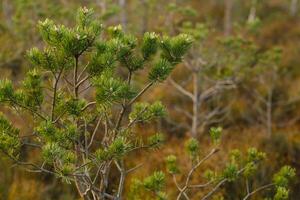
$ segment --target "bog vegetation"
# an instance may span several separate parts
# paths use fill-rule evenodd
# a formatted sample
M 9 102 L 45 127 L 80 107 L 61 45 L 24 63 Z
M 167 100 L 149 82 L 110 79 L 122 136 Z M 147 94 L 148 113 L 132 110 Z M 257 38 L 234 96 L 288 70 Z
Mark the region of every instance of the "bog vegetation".
M 1 27 L 3 45 L 0 56 L 1 67 L 0 96 L 1 109 L 0 122 L 0 163 L 3 169 L 0 175 L 0 199 L 83 199 L 87 200 L 156 199 L 221 199 L 272 199 L 276 200 L 297 199 L 299 195 L 295 188 L 299 186 L 297 178 L 299 164 L 296 158 L 299 147 L 299 136 L 292 131 L 297 130 L 299 99 L 297 92 L 298 71 L 294 66 L 299 64 L 295 56 L 297 47 L 266 40 L 269 34 L 262 31 L 267 26 L 263 10 L 276 10 L 281 4 L 275 1 L 270 4 L 254 0 L 245 5 L 231 0 L 226 0 L 222 4 L 212 1 L 205 6 L 207 16 L 216 16 L 208 9 L 224 7 L 223 27 L 218 31 L 219 23 L 211 19 L 197 18 L 198 11 L 192 7 L 204 4 L 194 1 L 178 1 L 164 5 L 156 1 L 98 1 L 79 8 L 76 2 L 63 2 L 69 7 L 65 10 L 49 1 L 17 1 L 11 2 L 4 0 L 2 4 Z M 288 19 L 297 20 L 297 1 L 291 1 L 285 15 Z M 239 7 L 246 15 L 240 14 L 245 23 L 234 21 L 234 7 Z M 298 34 L 296 29 L 286 37 L 286 41 Z M 138 10 L 130 15 L 128 9 L 142 8 L 143 12 Z M 166 12 L 161 18 L 153 19 L 161 11 Z M 115 22 L 116 16 L 120 16 L 119 24 Z M 279 40 L 284 36 L 273 36 Z

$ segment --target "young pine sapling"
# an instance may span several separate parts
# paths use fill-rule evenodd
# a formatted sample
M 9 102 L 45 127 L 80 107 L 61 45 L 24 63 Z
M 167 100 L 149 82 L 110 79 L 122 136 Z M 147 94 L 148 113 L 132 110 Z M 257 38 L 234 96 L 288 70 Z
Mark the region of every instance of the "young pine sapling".
M 1 103 L 19 114 L 28 113 L 32 116 L 33 133 L 24 133 L 15 127 L 2 114 L 0 118 L 0 150 L 17 164 L 33 172 L 52 174 L 69 183 L 74 183 L 80 196 L 87 200 L 112 199 L 123 199 L 123 192 L 126 175 L 140 166 L 129 167 L 126 163 L 127 157 L 131 152 L 143 149 L 151 149 L 159 147 L 163 140 L 163 136 L 158 132 L 143 142 L 142 136 L 134 132 L 133 128 L 136 123 L 147 122 L 165 115 L 165 108 L 160 102 L 148 103 L 137 102 L 142 95 L 150 88 L 156 84 L 164 81 L 175 67 L 179 63 L 191 45 L 192 40 L 186 33 L 173 37 L 161 37 L 154 33 L 145 33 L 141 40 L 129 34 L 124 33 L 120 26 L 105 28 L 93 17 L 93 10 L 82 8 L 77 12 L 77 19 L 75 27 L 71 28 L 61 25 L 57 25 L 49 19 L 38 23 L 38 28 L 46 45 L 43 50 L 34 48 L 29 51 L 27 56 L 33 67 L 27 74 L 23 81 L 16 90 L 11 80 L 2 80 L 0 84 L 0 99 Z M 40 163 L 19 156 L 24 146 L 30 146 L 40 152 Z M 144 70 L 148 72 L 145 86 L 140 90 L 134 87 L 132 81 L 140 70 Z M 110 172 L 112 168 L 119 169 L 119 180 L 111 179 Z M 148 178 L 148 187 L 152 187 L 154 179 Z M 153 176 L 160 176 L 157 171 Z

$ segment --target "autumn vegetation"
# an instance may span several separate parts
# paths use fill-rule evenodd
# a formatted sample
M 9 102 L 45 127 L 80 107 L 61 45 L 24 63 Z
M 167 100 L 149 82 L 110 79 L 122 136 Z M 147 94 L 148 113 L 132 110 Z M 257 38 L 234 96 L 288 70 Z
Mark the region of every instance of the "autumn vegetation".
M 155 0 L 128 1 L 100 0 L 93 1 L 33 0 L 2 0 L 1 5 L 0 20 L 0 80 L 0 199 L 8 200 L 47 199 L 74 199 L 95 200 L 110 199 L 117 200 L 162 199 L 192 200 L 266 199 L 283 200 L 299 198 L 299 161 L 298 156 L 300 147 L 299 126 L 299 50 L 299 2 L 295 0 L 288 1 L 276 0 L 265 1 L 253 0 L 245 1 L 231 0 L 217 1 L 169 0 L 165 3 Z

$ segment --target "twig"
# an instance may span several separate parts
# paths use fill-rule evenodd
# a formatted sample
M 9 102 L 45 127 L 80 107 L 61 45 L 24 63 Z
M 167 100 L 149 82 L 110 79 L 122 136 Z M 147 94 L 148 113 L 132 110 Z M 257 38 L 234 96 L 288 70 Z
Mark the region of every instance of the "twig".
M 63 69 L 61 69 L 57 77 L 54 74 L 55 82 L 54 80 L 53 93 L 52 105 L 51 112 L 51 121 L 55 120 L 54 119 L 54 114 L 56 103 L 57 90 L 58 84 L 59 81 L 63 71 Z
M 82 109 L 81 111 L 87 110 L 86 109 L 90 106 L 95 105 L 97 103 L 94 101 L 92 102 L 90 102 L 85 105 Z
M 137 96 L 133 98 L 128 104 L 129 105 L 133 104 L 136 100 L 150 88 L 154 83 L 154 81 L 153 81 L 149 83 L 136 95 Z
M 193 173 L 199 166 L 213 155 L 219 151 L 219 149 L 214 149 L 216 148 L 212 149 L 210 153 L 206 155 L 206 156 L 195 165 L 192 168 L 189 172 L 185 182 L 185 184 L 181 191 L 180 192 L 177 197 L 177 200 L 179 200 L 182 195 L 189 187 L 189 182 L 191 178 Z
M 243 198 L 243 200 L 247 200 L 248 199 L 253 195 L 256 193 L 268 188 L 273 186 L 276 184 L 273 183 L 271 183 L 260 187 L 249 193 L 248 191 L 247 195 Z
M 94 137 L 98 129 L 101 122 L 101 119 L 103 118 L 99 117 L 98 121 L 94 130 L 92 136 L 88 145 L 87 148 L 90 148 L 94 140 Z
M 205 200 L 211 197 L 211 195 L 212 195 L 217 191 L 219 187 L 223 185 L 224 183 L 228 181 L 228 180 L 229 179 L 225 178 L 221 180 L 211 191 L 202 198 L 201 199 L 201 200 Z M 242 173 L 246 168 L 245 166 L 244 168 L 240 169 L 237 173 L 238 175 Z
M 177 83 L 171 78 L 169 78 L 170 83 L 176 88 L 174 89 L 176 89 L 183 94 L 188 97 L 192 100 L 194 99 L 194 98 L 193 94 L 185 89 L 180 85 Z

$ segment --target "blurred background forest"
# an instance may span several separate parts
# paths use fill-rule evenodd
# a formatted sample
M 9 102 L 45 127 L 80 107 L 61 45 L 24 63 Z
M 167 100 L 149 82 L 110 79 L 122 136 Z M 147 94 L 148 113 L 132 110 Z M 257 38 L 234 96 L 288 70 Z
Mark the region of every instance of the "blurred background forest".
M 151 90 L 143 100 L 148 101 L 159 99 L 168 107 L 168 117 L 157 122 L 157 126 L 150 126 L 139 131 L 146 136 L 159 127 L 166 135 L 167 141 L 161 150 L 142 156 L 137 153 L 132 162 L 145 164 L 131 176 L 141 178 L 155 169 L 165 169 L 163 162 L 165 156 L 171 153 L 181 156 L 185 140 L 189 135 L 198 138 L 203 150 L 208 146 L 207 130 L 212 126 L 222 126 L 225 132 L 222 143 L 223 151 L 206 165 L 223 166 L 229 150 L 237 148 L 245 150 L 252 145 L 267 153 L 268 158 L 256 178 L 258 182 L 268 178 L 285 163 L 295 167 L 300 172 L 300 63 L 300 1 L 296 0 L 102 0 L 1 0 L 0 15 L 0 77 L 12 79 L 15 84 L 24 77 L 24 72 L 31 67 L 25 57 L 26 51 L 34 46 L 41 47 L 42 43 L 36 27 L 38 20 L 49 18 L 67 25 L 73 23 L 75 12 L 79 6 L 92 7 L 106 26 L 120 24 L 127 31 L 141 36 L 146 30 L 173 35 L 183 32 L 191 34 L 195 38 L 195 42 L 184 63 L 177 67 L 166 84 Z M 0 156 L 0 200 L 79 199 L 68 184 L 61 186 L 58 180 L 48 175 L 36 175 L 14 167 L 4 156 Z M 32 130 L 32 125 L 8 112 L 4 108 L 0 109 L 13 119 L 16 125 L 24 132 Z M 225 187 L 229 195 L 224 199 L 235 199 L 239 182 Z M 290 199 L 300 199 L 300 183 L 298 178 L 293 187 Z M 34 157 L 34 151 L 27 152 L 25 148 L 22 156 Z M 135 82 L 135 84 L 144 83 L 143 74 Z M 182 166 L 188 168 L 187 160 L 180 159 Z M 130 194 L 130 181 L 127 182 L 126 192 Z M 171 179 L 166 185 L 172 185 Z M 200 171 L 195 176 L 202 176 Z M 258 196 L 254 199 L 263 199 Z

